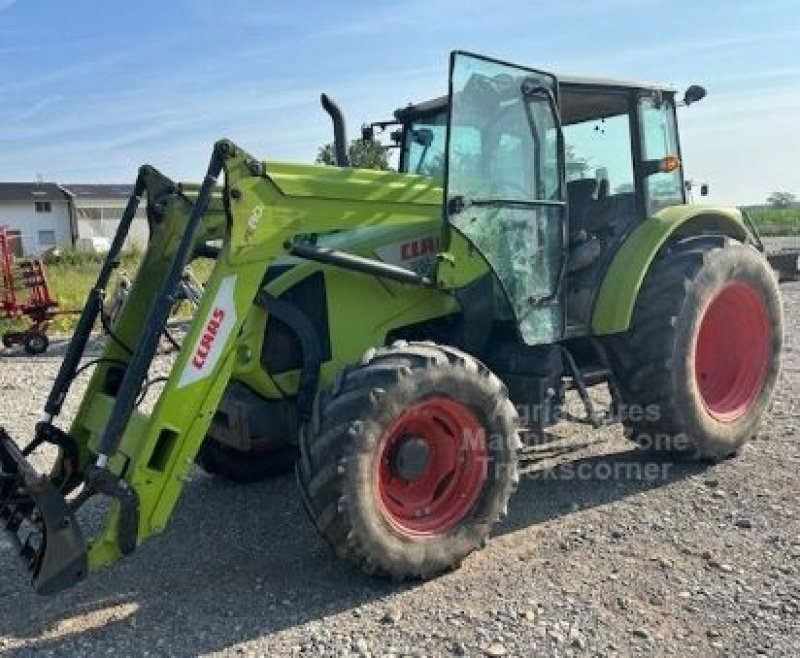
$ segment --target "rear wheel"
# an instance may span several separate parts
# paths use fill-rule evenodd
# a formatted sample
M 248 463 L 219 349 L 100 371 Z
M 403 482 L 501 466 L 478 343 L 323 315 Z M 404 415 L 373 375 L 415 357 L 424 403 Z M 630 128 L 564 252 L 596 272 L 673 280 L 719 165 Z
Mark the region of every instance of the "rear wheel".
M 293 471 L 297 456 L 297 446 L 288 443 L 284 444 L 268 450 L 254 450 L 245 452 L 226 445 L 210 437 L 207 437 L 197 458 L 197 462 L 206 472 L 240 484 L 248 484 L 271 478 L 277 477 Z
M 676 241 L 657 258 L 646 278 L 635 307 L 632 326 L 626 334 L 608 339 L 623 394 L 623 420 L 632 438 L 643 446 L 660 451 L 718 460 L 736 452 L 755 432 L 768 406 L 779 370 L 782 344 L 782 309 L 776 279 L 764 257 L 751 247 L 721 236 L 699 236 Z
M 516 412 L 498 378 L 473 358 L 455 349 L 426 343 L 399 344 L 366 353 L 360 364 L 342 371 L 331 391 L 318 393 L 313 420 L 302 429 L 298 479 L 308 513 L 319 531 L 339 556 L 353 562 L 369 573 L 378 573 L 398 579 L 431 577 L 458 566 L 467 555 L 484 544 L 494 524 L 505 514 L 508 500 L 518 481 L 517 454 L 519 444 Z

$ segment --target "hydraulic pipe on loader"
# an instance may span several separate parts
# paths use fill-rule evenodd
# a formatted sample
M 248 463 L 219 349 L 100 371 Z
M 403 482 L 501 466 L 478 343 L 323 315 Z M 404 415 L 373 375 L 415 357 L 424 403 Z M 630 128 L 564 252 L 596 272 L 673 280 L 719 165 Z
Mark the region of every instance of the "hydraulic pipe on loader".
M 31 576 L 34 590 L 41 594 L 50 594 L 65 588 L 84 578 L 88 570 L 86 543 L 74 515 L 74 507 L 67 503 L 64 494 L 76 484 L 64 470 L 75 466 L 77 449 L 74 439 L 52 425 L 52 421 L 60 412 L 72 381 L 76 375 L 93 327 L 102 309 L 105 290 L 111 275 L 118 266 L 121 252 L 145 189 L 150 167 L 144 165 L 140 170 L 114 239 L 93 287 L 89 293 L 74 334 L 45 405 L 44 421 L 37 424 L 34 438 L 22 451 L 4 429 L 0 428 L 0 523 L 11 538 Z M 50 477 L 39 473 L 25 458 L 46 441 L 57 445 L 61 454 L 59 472 Z
M 0 434 L 0 523 L 11 533 L 31 573 L 35 591 L 49 594 L 74 584 L 93 571 L 119 559 L 166 526 L 235 368 L 252 363 L 253 354 L 236 346 L 253 304 L 266 308 L 268 314 L 281 302 L 263 294 L 265 273 L 276 260 L 290 253 L 295 235 L 374 225 L 402 225 L 431 216 L 430 203 L 411 204 L 401 212 L 386 212 L 397 202 L 372 199 L 361 202 L 357 213 L 350 204 L 287 197 L 271 178 L 264 165 L 226 140 L 216 144 L 202 186 L 179 186 L 150 167 L 142 169 L 118 237 L 86 305 L 85 316 L 48 402 L 46 420 L 37 425 L 35 442 L 56 445 L 60 453 L 50 475 L 39 474 L 27 459 L 32 449 L 22 452 L 7 433 Z M 151 412 L 137 407 L 150 382 L 147 376 L 188 259 L 199 252 L 217 257 L 193 321 Z M 147 194 L 150 240 L 129 295 L 112 328 L 101 358 L 79 367 L 108 282 L 139 200 Z M 67 431 L 54 424 L 75 374 L 96 363 L 79 408 Z M 97 496 L 111 501 L 101 530 L 86 538 L 77 524 L 86 502 Z M 304 382 L 313 394 L 320 356 L 309 350 Z M 390 271 L 418 284 L 427 282 L 376 262 L 367 270 L 382 277 Z M 339 265 L 366 267 L 366 262 L 333 254 Z M 225 176 L 221 197 L 215 183 L 222 170 Z M 203 248 L 209 242 L 221 242 L 219 250 Z
M 106 286 L 118 265 L 121 252 L 142 197 L 148 191 L 148 181 L 167 181 L 150 166 L 141 167 L 114 240 L 87 300 L 74 335 L 46 403 L 44 420 L 37 424 L 34 439 L 21 450 L 4 429 L 0 428 L 0 525 L 10 536 L 31 575 L 33 588 L 37 593 L 50 594 L 69 587 L 85 577 L 90 569 L 89 546 L 74 515 L 88 499 L 96 495 L 106 496 L 116 501 L 116 543 L 122 555 L 133 551 L 137 544 L 140 520 L 140 504 L 136 490 L 118 474 L 108 469 L 110 457 L 116 452 L 158 345 L 158 341 L 175 300 L 175 293 L 187 261 L 192 253 L 198 227 L 206 210 L 222 166 L 222 151 L 228 144 L 222 141 L 215 149 L 204 182 L 199 191 L 178 247 L 174 250 L 167 275 L 153 303 L 143 331 L 133 353 L 114 335 L 114 341 L 124 348 L 126 360 L 106 358 L 99 359 L 122 367 L 122 376 L 107 423 L 95 450 L 95 463 L 80 468 L 81 452 L 85 458 L 88 446 L 52 424 L 62 407 L 71 383 L 75 379 L 93 328 L 102 311 Z M 50 475 L 39 473 L 27 459 L 44 442 L 59 448 L 59 456 Z M 82 485 L 82 490 L 70 500 L 66 497 Z M 176 193 L 177 186 L 166 184 L 166 189 Z
M 150 364 L 157 349 L 159 338 L 172 308 L 177 300 L 175 296 L 181 277 L 193 248 L 198 227 L 205 212 L 222 166 L 222 160 L 217 146 L 214 150 L 207 172 L 191 213 L 187 227 L 177 251 L 167 278 L 147 320 L 145 332 L 130 360 L 120 387 L 111 416 L 100 441 L 97 468 L 104 468 L 110 455 L 114 452 L 124 429 L 128 421 Z
M 96 320 L 102 310 L 105 291 L 111 275 L 118 266 L 120 255 L 145 189 L 145 183 L 150 167 L 144 166 L 139 170 L 133 191 L 124 210 L 119 226 L 94 286 L 90 291 L 52 389 L 45 405 L 46 421 L 52 420 L 60 411 L 70 384 L 74 377 Z

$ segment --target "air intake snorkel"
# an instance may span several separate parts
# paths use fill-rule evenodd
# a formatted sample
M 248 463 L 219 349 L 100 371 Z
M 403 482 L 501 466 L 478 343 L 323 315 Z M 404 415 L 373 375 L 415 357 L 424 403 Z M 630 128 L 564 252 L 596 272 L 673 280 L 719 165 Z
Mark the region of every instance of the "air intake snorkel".
M 347 153 L 347 142 L 345 121 L 341 110 L 337 104 L 326 94 L 322 93 L 320 98 L 322 106 L 330 116 L 333 123 L 334 133 L 334 149 L 336 164 L 341 167 L 349 167 L 350 165 Z

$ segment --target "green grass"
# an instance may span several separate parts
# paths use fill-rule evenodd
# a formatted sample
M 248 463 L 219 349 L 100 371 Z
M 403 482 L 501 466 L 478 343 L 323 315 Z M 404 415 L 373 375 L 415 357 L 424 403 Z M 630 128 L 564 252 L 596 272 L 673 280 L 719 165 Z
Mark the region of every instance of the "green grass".
M 780 209 L 765 207 L 755 207 L 751 208 L 743 208 L 748 212 L 761 235 L 766 236 L 783 236 L 800 235 L 800 207 L 796 207 L 784 209 Z
M 57 300 L 62 311 L 81 311 L 85 303 L 89 291 L 96 281 L 104 256 L 73 251 L 64 251 L 57 257 L 50 257 L 45 265 L 47 277 L 53 294 Z M 123 254 L 118 272 L 126 272 L 131 279 L 135 276 L 141 259 L 141 253 L 133 251 Z M 57 315 L 49 330 L 55 333 L 67 333 L 73 330 L 77 322 L 78 314 Z M 206 281 L 214 262 L 200 259 L 192 264 L 193 274 L 201 281 Z M 26 327 L 28 323 L 24 320 L 0 320 L 0 333 L 9 330 L 18 330 Z M 184 302 L 178 314 L 189 316 L 190 310 Z M 115 283 L 115 273 L 107 290 L 113 291 Z
M 50 257 L 45 266 L 48 279 L 53 293 L 63 311 L 81 311 L 85 303 L 89 290 L 95 283 L 104 258 L 103 254 L 92 254 L 71 250 L 61 252 L 57 257 Z M 141 253 L 135 250 L 124 253 L 118 271 L 125 272 L 131 277 L 135 275 L 141 258 Z M 77 320 L 77 314 L 58 315 L 51 326 L 54 332 L 67 332 L 73 330 Z M 113 291 L 114 281 L 113 277 L 109 289 Z

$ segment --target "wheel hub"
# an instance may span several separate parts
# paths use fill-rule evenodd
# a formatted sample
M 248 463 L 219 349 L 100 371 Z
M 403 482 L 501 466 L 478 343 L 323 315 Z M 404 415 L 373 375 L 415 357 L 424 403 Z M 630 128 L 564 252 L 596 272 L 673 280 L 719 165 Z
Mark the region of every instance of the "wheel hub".
M 423 476 L 428 467 L 430 459 L 431 449 L 428 443 L 424 438 L 413 436 L 408 436 L 401 440 L 394 454 L 392 462 L 393 469 L 399 477 L 408 482 L 411 482 Z
M 726 423 L 735 422 L 749 411 L 758 399 L 762 391 L 771 355 L 772 335 L 767 307 L 758 292 L 748 284 L 736 281 L 723 287 L 711 300 L 703 315 L 695 345 L 694 361 L 695 377 L 702 401 L 708 413 L 718 421 Z
M 488 450 L 484 428 L 470 408 L 447 397 L 442 396 L 423 399 L 409 406 L 392 422 L 383 436 L 377 471 L 377 498 L 383 517 L 397 530 L 409 536 L 430 536 L 446 533 L 466 517 L 477 502 L 487 478 Z

